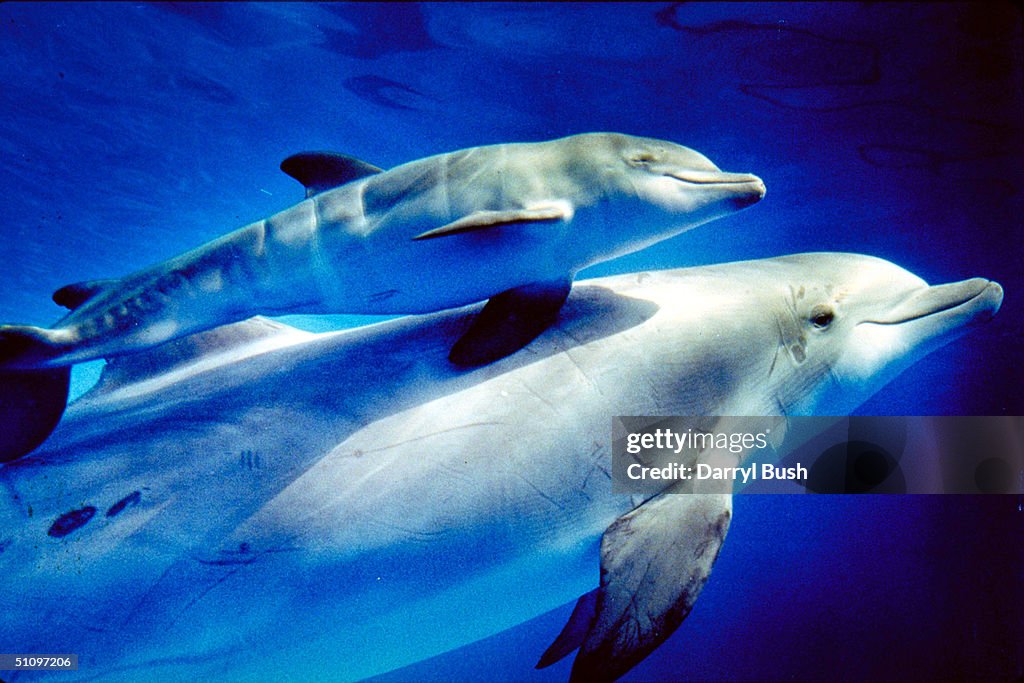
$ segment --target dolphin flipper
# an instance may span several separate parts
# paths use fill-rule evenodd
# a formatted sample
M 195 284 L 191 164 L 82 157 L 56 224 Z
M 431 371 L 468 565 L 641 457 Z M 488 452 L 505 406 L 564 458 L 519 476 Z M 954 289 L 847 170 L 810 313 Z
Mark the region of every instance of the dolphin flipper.
M 535 283 L 507 290 L 490 299 L 468 330 L 453 346 L 449 354 L 449 360 L 455 365 L 467 367 L 486 365 L 516 352 L 534 339 L 555 320 L 570 291 L 572 282 L 571 277 L 562 280 Z
M 566 220 L 570 217 L 568 209 L 563 206 L 553 205 L 534 209 L 519 209 L 499 211 L 487 210 L 477 211 L 438 228 L 432 229 L 414 236 L 412 240 L 421 240 L 453 235 L 493 228 L 521 224 Z
M 535 668 L 539 670 L 559 661 L 582 645 L 593 623 L 596 613 L 597 595 L 600 589 L 594 589 L 579 598 L 567 623 L 556 639 L 542 655 Z
M 13 461 L 29 453 L 41 444 L 56 427 L 67 405 L 71 367 L 64 366 L 55 368 L 0 370 L 0 463 Z
M 573 665 L 571 681 L 610 681 L 622 676 L 668 638 L 689 614 L 717 557 L 730 523 L 732 502 L 731 494 L 676 494 L 665 492 L 618 519 L 606 531 L 601 542 L 601 577 L 593 621 Z

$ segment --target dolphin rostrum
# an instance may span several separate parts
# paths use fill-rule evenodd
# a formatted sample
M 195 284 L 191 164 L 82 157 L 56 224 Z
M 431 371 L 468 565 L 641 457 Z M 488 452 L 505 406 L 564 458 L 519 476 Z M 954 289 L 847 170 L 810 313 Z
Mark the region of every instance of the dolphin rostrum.
M 612 494 L 609 428 L 614 415 L 687 415 L 711 428 L 725 417 L 848 412 L 913 361 L 995 314 L 1003 297 L 999 285 L 981 278 L 934 287 L 889 262 L 866 256 L 818 253 L 731 264 L 596 279 L 575 287 L 556 323 L 520 352 L 478 369 L 455 368 L 446 358 L 452 342 L 471 324 L 474 307 L 315 336 L 258 318 L 196 335 L 109 363 L 98 386 L 73 404 L 51 439 L 37 453 L 0 467 L 0 568 L 7 589 L 0 594 L 0 652 L 76 652 L 81 670 L 58 673 L 59 680 L 122 680 L 140 670 L 154 678 L 258 680 L 283 677 L 340 680 L 361 678 L 475 641 L 582 597 L 569 623 L 540 662 L 543 666 L 576 651 L 575 680 L 617 678 L 664 641 L 691 610 L 723 542 L 731 517 L 730 495 Z
M 306 199 L 292 207 L 148 269 L 119 279 L 79 283 L 60 288 L 52 298 L 73 311 L 51 328 L 0 325 L 0 401 L 10 418 L 3 423 L 10 442 L 0 450 L 0 462 L 29 452 L 49 434 L 64 410 L 69 363 L 122 355 L 258 314 L 319 313 L 390 314 L 427 313 L 491 298 L 478 320 L 451 349 L 451 361 L 469 366 L 489 363 L 525 345 L 555 318 L 579 269 L 640 249 L 756 203 L 765 195 L 764 183 L 754 175 L 723 172 L 699 152 L 669 142 L 610 133 L 588 133 L 540 143 L 505 144 L 473 148 L 417 160 L 386 171 L 356 159 L 333 153 L 302 153 L 284 160 L 281 168 L 306 186 Z

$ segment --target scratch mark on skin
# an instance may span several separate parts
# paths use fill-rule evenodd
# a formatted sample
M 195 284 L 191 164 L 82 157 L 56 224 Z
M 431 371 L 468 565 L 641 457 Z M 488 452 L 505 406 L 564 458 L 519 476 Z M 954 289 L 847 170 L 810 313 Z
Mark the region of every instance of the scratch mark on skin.
M 774 370 L 775 362 L 778 357 L 778 350 L 782 348 L 787 348 L 786 333 L 781 321 L 776 316 L 775 321 L 779 336 L 779 341 L 775 356 L 773 359 L 771 370 Z M 772 374 L 770 370 L 769 375 Z
M 284 552 L 298 552 L 299 548 L 279 546 L 251 556 L 244 560 L 215 560 L 211 561 L 197 560 L 200 564 L 211 566 L 231 566 L 232 568 L 216 580 L 196 597 L 185 605 L 177 617 L 169 625 L 174 626 L 191 608 L 197 604 L 216 588 L 247 566 L 266 555 Z M 247 543 L 241 543 L 237 554 L 246 554 L 250 551 Z
M 230 551 L 221 551 L 221 558 L 209 560 L 196 557 L 196 561 L 203 565 L 212 566 L 223 566 L 246 565 L 252 564 L 266 555 L 299 551 L 300 549 L 296 547 L 277 547 L 269 549 L 257 554 L 252 553 L 249 544 L 244 542 L 239 545 L 238 550 Z
M 211 592 L 238 572 L 246 565 L 236 565 L 220 577 L 183 607 L 178 617 L 171 622 L 172 626 L 194 606 Z
M 482 426 L 503 426 L 507 424 L 503 422 L 486 421 L 460 425 L 423 435 L 376 448 L 367 450 L 359 449 L 355 449 L 348 454 L 349 457 L 362 457 L 369 453 L 384 451 L 411 443 L 427 439 L 450 432 Z
M 565 513 L 565 507 L 556 500 L 545 493 L 532 482 L 520 473 L 516 473 L 518 478 L 528 485 L 539 495 L 561 511 Z
M 419 530 L 408 528 L 396 523 L 375 519 L 373 521 L 376 525 L 386 529 L 397 531 L 412 539 L 421 540 L 425 542 L 441 537 L 445 536 L 448 532 L 444 530 L 430 531 Z
M 574 329 L 570 327 L 571 328 L 565 328 L 560 331 L 563 336 L 569 338 L 573 342 L 572 346 L 579 346 L 583 344 L 584 340 L 577 335 Z
M 20 495 L 15 487 L 14 482 L 7 478 L 0 480 L 7 492 L 9 499 L 15 508 L 22 512 L 26 518 L 32 517 L 31 510 L 31 506 L 27 506 L 23 505 Z M 11 468 L 13 463 L 7 463 L 4 468 Z M 27 460 L 30 458 L 25 458 L 22 460 Z
M 519 381 L 520 386 L 528 392 L 537 398 L 550 408 L 556 412 L 559 410 L 557 406 L 540 394 L 527 383 L 522 381 Z
M 593 473 L 598 470 L 604 473 L 610 479 L 610 474 L 603 465 L 602 459 L 603 445 L 595 443 L 594 447 L 587 456 L 591 463 L 591 467 L 587 472 L 580 486 L 580 493 L 586 497 L 588 501 L 592 500 L 591 496 L 585 491 L 590 478 Z
M 842 390 L 842 385 L 839 379 L 835 373 L 833 367 L 828 364 L 827 369 L 828 375 L 837 390 Z
M 222 566 L 245 565 L 253 563 L 259 556 L 251 553 L 249 543 L 241 543 L 237 550 L 226 551 L 221 551 L 221 557 L 217 559 L 209 560 L 197 558 L 197 562 L 204 565 L 211 566 Z
M 464 469 L 460 468 L 458 464 L 454 464 L 443 462 L 438 465 L 440 469 L 450 481 L 469 482 L 471 477 Z
M 783 417 L 788 421 L 788 413 L 781 399 L 777 395 L 773 397 L 776 405 L 777 414 Z
M 791 354 L 798 364 L 802 364 L 806 359 L 806 354 L 803 346 L 795 342 L 790 348 Z
M 587 382 L 591 387 L 595 389 L 600 396 L 604 397 L 605 395 L 598 385 L 593 381 L 575 357 L 572 349 L 567 349 L 561 354 L 572 363 L 579 373 Z

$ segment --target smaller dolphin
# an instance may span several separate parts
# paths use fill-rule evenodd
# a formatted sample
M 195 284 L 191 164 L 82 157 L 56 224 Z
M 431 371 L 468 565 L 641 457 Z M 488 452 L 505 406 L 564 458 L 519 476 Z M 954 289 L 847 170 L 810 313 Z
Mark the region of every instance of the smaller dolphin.
M 635 251 L 756 203 L 766 194 L 763 182 L 754 175 L 723 172 L 699 152 L 669 142 L 614 133 L 587 133 L 541 143 L 504 144 L 472 148 L 410 162 L 387 171 L 348 156 L 331 153 L 302 153 L 284 160 L 281 168 L 306 186 L 306 199 L 290 208 L 153 267 L 119 279 L 77 283 L 60 288 L 52 298 L 73 311 L 51 328 L 0 325 L 0 400 L 8 442 L 0 446 L 0 461 L 15 459 L 35 448 L 53 430 L 67 403 L 68 365 L 90 359 L 115 357 L 258 314 L 321 313 L 386 314 L 427 313 L 491 298 L 475 323 L 452 348 L 450 360 L 471 367 L 492 362 L 527 344 L 555 318 L 579 269 Z

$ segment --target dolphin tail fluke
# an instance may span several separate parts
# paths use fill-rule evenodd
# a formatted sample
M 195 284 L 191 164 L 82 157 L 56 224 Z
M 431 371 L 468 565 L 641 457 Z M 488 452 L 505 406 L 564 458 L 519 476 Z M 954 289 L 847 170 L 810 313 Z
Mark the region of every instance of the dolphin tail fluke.
M 35 368 L 51 360 L 59 354 L 59 343 L 54 340 L 52 330 L 25 325 L 0 325 L 0 369 L 7 368 Z
M 0 370 L 0 462 L 9 462 L 28 454 L 42 443 L 56 427 L 67 405 L 70 376 L 70 365 L 55 368 Z
M 62 416 L 67 403 L 70 375 L 70 366 L 35 368 L 31 366 L 53 356 L 53 344 L 46 339 L 46 330 L 24 326 L 1 326 L 0 331 L 0 462 L 8 462 L 24 456 L 40 445 L 54 429 Z

